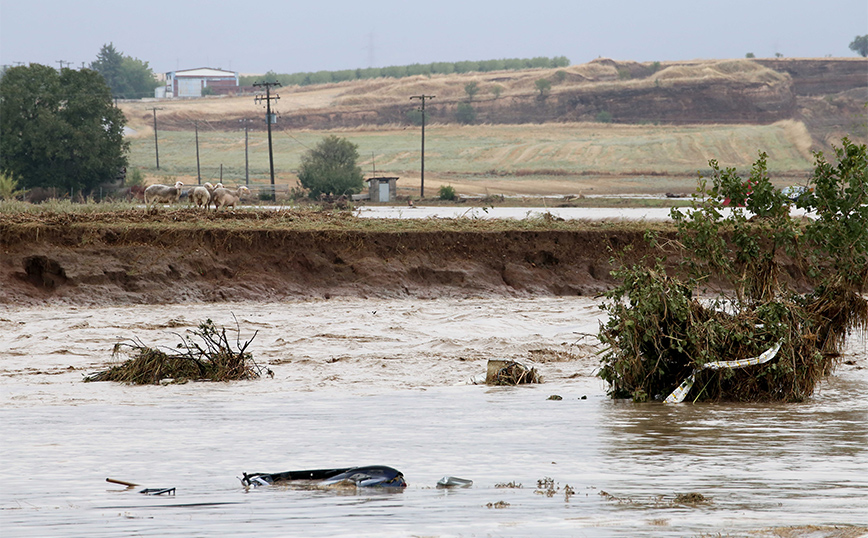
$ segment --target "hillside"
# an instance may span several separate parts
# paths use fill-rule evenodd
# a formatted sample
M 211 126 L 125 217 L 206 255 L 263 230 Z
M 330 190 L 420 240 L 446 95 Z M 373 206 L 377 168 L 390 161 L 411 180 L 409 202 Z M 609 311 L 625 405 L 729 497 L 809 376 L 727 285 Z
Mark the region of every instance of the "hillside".
M 410 125 L 407 114 L 416 105 L 408 100 L 410 95 L 436 95 L 427 105 L 431 123 L 454 123 L 457 104 L 468 101 L 465 85 L 475 81 L 479 90 L 471 103 L 476 113 L 476 124 L 511 124 L 596 121 L 602 112 L 618 124 L 766 124 L 790 119 L 806 123 L 816 149 L 827 149 L 828 144 L 845 135 L 862 140 L 866 139 L 865 105 L 868 100 L 868 58 L 827 58 L 823 59 L 774 59 L 639 63 L 602 59 L 565 68 L 376 79 L 315 86 L 280 88 L 276 109 L 284 129 L 353 129 L 373 125 Z M 254 104 L 252 96 L 160 102 L 160 130 L 189 130 L 194 120 L 207 121 L 212 129 L 236 131 L 242 118 L 254 118 L 251 129 L 264 129 L 260 107 Z M 130 102 L 121 104 L 133 129 L 146 132 L 152 127 L 152 102 Z M 540 78 L 551 82 L 551 89 L 542 95 L 535 85 Z
M 703 61 L 651 63 L 621 62 L 605 59 L 566 68 L 375 79 L 314 86 L 279 88 L 275 108 L 279 117 L 273 137 L 276 184 L 283 193 L 296 186 L 301 155 L 328 133 L 347 138 L 358 146 L 363 172 L 399 176 L 398 194 L 409 197 L 421 191 L 419 128 L 409 120 L 419 103 L 408 98 L 417 94 L 435 95 L 426 108 L 430 115 L 426 140 L 426 180 L 429 197 L 440 185 L 451 184 L 460 195 L 555 195 L 688 193 L 694 190 L 697 170 L 707 169 L 708 159 L 717 159 L 722 166 L 744 169 L 752 165 L 759 151 L 767 152 L 774 183 L 779 186 L 803 183 L 813 166 L 812 150 L 830 151 L 845 136 L 862 143 L 868 142 L 865 105 L 868 101 L 868 59 L 854 58 Z M 144 173 L 147 182 L 247 182 L 247 165 L 251 186 L 265 187 L 269 182 L 268 143 L 264 127 L 264 106 L 256 103 L 253 95 L 229 97 L 120 103 L 132 127 L 130 164 Z M 469 100 L 465 87 L 473 81 L 479 90 L 470 103 L 477 117 L 471 126 L 457 122 L 456 108 Z M 155 168 L 153 120 L 157 106 L 161 170 Z M 541 95 L 535 83 L 542 78 L 551 82 L 551 89 Z M 251 133 L 245 140 L 244 119 Z

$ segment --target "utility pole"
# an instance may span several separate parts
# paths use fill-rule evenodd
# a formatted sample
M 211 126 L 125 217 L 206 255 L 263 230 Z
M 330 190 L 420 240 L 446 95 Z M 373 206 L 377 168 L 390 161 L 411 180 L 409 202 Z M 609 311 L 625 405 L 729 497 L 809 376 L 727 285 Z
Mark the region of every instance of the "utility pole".
M 425 168 L 424 164 L 425 152 L 425 125 L 426 121 L 425 104 L 426 99 L 432 99 L 436 96 L 422 94 L 417 96 L 411 96 L 410 99 L 420 99 L 421 101 L 422 122 L 421 149 L 421 179 L 420 198 L 424 198 L 424 172 Z
M 64 67 L 63 66 L 64 62 L 68 66 L 72 63 L 62 60 L 58 60 L 57 62 L 59 63 L 61 72 Z
M 195 129 L 196 154 L 197 164 L 197 183 L 201 186 L 201 181 L 200 160 L 199 151 L 198 128 L 198 121 L 194 121 Z
M 249 187 L 249 165 L 248 142 L 248 130 L 249 132 L 248 121 L 250 121 L 246 118 L 239 120 L 244 124 L 245 136 L 245 184 Z
M 266 87 L 266 95 L 264 98 L 260 95 L 254 99 L 257 104 L 265 100 L 266 104 L 266 120 L 268 137 L 269 153 L 270 174 L 272 193 L 272 200 L 276 200 L 273 156 L 272 135 L 272 124 L 276 122 L 276 115 L 272 115 L 270 104 L 271 100 L 278 100 L 280 95 L 271 96 L 270 92 L 271 86 L 278 87 L 282 85 L 278 82 L 262 82 L 253 84 L 254 87 Z
M 158 143 L 157 126 L 156 111 L 162 108 L 152 107 L 153 113 L 154 132 L 155 142 L 155 147 L 156 165 L 156 169 L 159 170 L 160 168 L 159 160 Z

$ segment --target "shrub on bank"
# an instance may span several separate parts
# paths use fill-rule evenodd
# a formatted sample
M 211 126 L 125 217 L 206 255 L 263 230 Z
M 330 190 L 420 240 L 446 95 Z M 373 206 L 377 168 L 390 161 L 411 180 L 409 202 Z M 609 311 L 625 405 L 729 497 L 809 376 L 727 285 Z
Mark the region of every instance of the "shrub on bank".
M 765 154 L 761 153 L 747 180 L 711 160 L 712 176 L 701 180 L 690 211 L 672 210 L 686 277 L 668 276 L 660 261 L 623 267 L 614 273 L 622 283 L 606 294 L 603 308 L 610 316 L 598 335 L 607 348 L 599 375 L 610 384 L 609 395 L 639 401 L 666 399 L 682 382 L 689 392 L 689 380 L 696 388 L 686 396 L 693 400 L 800 401 L 812 395 L 816 383 L 834 368 L 850 329 L 868 327 L 868 303 L 862 294 L 868 282 L 868 172 L 866 148 L 844 139 L 842 148 L 836 148 L 837 165 L 829 164 L 819 152 L 807 195 L 799 197 L 797 205 L 818 215 L 805 225 L 790 216 L 791 201 L 769 182 Z M 795 260 L 812 280 L 813 291 L 799 294 L 782 283 L 782 256 Z M 694 296 L 712 280 L 721 282 L 731 291 L 703 301 Z M 773 359 L 761 365 L 754 359 L 779 345 Z M 740 361 L 738 365 L 712 369 L 707 367 L 720 361 Z

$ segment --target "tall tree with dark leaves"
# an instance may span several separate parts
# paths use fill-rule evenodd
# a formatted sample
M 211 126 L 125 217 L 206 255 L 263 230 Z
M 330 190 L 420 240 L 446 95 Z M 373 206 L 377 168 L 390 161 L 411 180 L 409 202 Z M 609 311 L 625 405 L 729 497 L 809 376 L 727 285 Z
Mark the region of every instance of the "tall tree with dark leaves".
M 103 78 L 97 71 L 64 69 L 59 73 L 54 68 L 37 64 L 9 68 L 0 82 L 0 171 L 10 175 L 24 188 L 41 187 L 54 187 L 66 192 L 91 192 L 101 184 L 113 180 L 127 163 L 128 144 L 123 137 L 125 118 L 122 112 L 113 105 L 110 91 Z
M 159 84 L 147 62 L 127 56 L 116 50 L 111 42 L 101 48 L 96 60 L 91 63 L 91 68 L 101 74 L 105 79 L 111 91 L 113 97 L 126 99 L 137 99 L 145 97 L 153 97 L 153 91 Z

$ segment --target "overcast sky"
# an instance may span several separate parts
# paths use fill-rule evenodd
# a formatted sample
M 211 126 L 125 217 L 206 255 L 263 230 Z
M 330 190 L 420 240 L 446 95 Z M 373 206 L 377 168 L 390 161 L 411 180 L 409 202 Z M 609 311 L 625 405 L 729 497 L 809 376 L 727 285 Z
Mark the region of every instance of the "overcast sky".
M 248 0 L 0 0 L 0 64 L 40 63 L 57 67 L 60 60 L 78 66 L 92 62 L 103 45 L 111 42 L 122 53 L 148 62 L 156 73 L 200 67 L 217 67 L 245 73 L 318 71 L 450 61 L 566 56 L 575 65 L 601 57 L 638 61 L 739 58 L 752 51 L 757 57 L 773 57 L 777 52 L 786 57 L 855 57 L 848 46 L 855 36 L 868 34 L 868 2 L 862 0 L 626 0 L 616 1 L 548 0 L 514 1 L 476 0 L 417 2 L 390 0 L 328 1 Z

